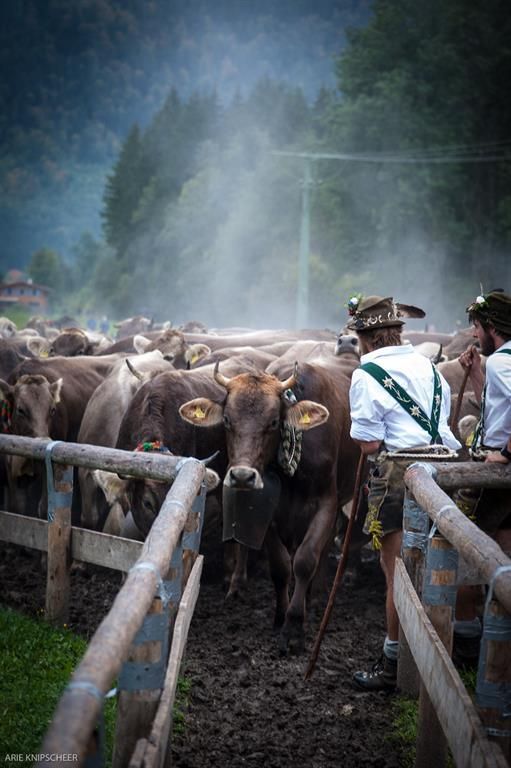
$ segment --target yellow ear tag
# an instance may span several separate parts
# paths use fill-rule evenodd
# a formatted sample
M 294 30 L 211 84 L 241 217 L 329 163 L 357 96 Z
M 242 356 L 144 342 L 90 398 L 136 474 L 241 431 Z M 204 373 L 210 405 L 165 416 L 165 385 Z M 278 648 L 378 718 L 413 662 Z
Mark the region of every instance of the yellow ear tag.
M 49 357 L 49 355 L 48 351 L 44 351 L 40 353 L 40 357 L 45 358 Z
M 206 416 L 205 412 L 204 412 L 200 406 L 197 406 L 193 414 L 195 418 L 201 420 L 205 418 Z
M 299 422 L 301 424 L 310 424 L 311 420 L 309 413 L 306 412 L 301 415 Z
M 190 361 L 191 365 L 195 364 L 199 359 L 199 355 L 195 353 L 192 356 Z
M 470 448 L 472 445 L 474 437 L 474 432 L 473 432 L 466 438 L 465 443 L 466 447 Z

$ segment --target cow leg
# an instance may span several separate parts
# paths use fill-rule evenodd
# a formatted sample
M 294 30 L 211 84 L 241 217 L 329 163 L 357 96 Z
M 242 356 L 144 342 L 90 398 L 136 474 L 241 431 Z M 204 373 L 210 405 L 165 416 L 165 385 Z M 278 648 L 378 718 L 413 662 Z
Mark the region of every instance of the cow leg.
M 248 548 L 235 542 L 232 552 L 232 557 L 234 564 L 229 582 L 229 586 L 226 599 L 230 599 L 239 595 L 247 583 Z
M 291 561 L 289 553 L 283 543 L 278 534 L 273 522 L 266 535 L 265 544 L 268 556 L 270 574 L 274 585 L 275 591 L 276 603 L 274 621 L 274 628 L 279 629 L 284 623 L 289 603 L 289 584 L 291 576 Z
M 335 530 L 336 508 L 335 493 L 324 501 L 319 510 L 313 519 L 302 542 L 297 549 L 293 563 L 293 569 L 295 580 L 295 585 L 281 634 L 283 648 L 291 646 L 296 653 L 302 653 L 305 647 L 304 626 L 307 592 L 317 571 L 323 551 L 332 537 Z

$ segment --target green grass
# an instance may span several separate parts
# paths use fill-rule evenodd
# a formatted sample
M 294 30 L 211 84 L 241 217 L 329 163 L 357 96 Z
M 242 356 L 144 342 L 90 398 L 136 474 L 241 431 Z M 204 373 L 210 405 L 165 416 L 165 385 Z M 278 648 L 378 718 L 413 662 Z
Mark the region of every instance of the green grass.
M 4 764 L 5 754 L 37 754 L 41 749 L 43 739 L 59 700 L 74 670 L 79 663 L 87 647 L 87 641 L 66 628 L 55 629 L 41 619 L 32 619 L 0 606 L 0 765 Z M 192 682 L 182 676 L 178 680 L 174 710 L 173 733 L 182 735 L 185 730 L 185 717 Z M 115 728 L 116 701 L 113 697 L 105 702 L 106 766 L 110 766 Z
M 401 754 L 402 768 L 413 768 L 415 763 L 418 713 L 418 700 L 400 696 L 392 700 L 391 704 L 393 712 L 392 729 L 387 739 Z M 474 695 L 476 686 L 477 670 L 459 672 L 461 678 L 470 696 Z M 449 753 L 447 764 L 448 768 L 454 768 L 454 764 Z
M 0 763 L 9 753 L 26 754 L 40 752 L 41 744 L 58 702 L 75 668 L 86 650 L 86 641 L 65 628 L 55 629 L 41 620 L 30 619 L 6 608 L 0 607 Z M 110 755 L 115 718 L 115 700 L 107 700 L 105 707 L 105 719 L 107 747 L 106 753 Z

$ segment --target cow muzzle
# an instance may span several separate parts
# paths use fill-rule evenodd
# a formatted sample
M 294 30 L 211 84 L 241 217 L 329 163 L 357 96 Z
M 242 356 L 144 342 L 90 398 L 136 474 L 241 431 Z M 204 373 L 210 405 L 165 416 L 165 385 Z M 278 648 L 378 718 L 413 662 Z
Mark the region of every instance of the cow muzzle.
M 280 500 L 281 485 L 279 477 L 275 472 L 266 471 L 264 475 L 264 483 L 263 487 L 251 490 L 241 489 L 224 483 L 223 490 L 223 541 L 234 540 L 243 545 L 253 549 L 261 549 L 263 542 Z
M 252 467 L 241 465 L 230 467 L 224 479 L 224 485 L 229 487 L 247 491 L 261 489 L 263 488 L 263 481 L 259 472 Z

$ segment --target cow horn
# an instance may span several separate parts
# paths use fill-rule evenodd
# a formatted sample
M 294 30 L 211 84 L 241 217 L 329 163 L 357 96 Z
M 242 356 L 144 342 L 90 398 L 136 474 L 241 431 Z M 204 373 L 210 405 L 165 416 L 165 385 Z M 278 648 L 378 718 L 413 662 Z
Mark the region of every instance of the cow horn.
M 298 373 L 298 363 L 296 360 L 294 367 L 292 375 L 286 380 L 281 383 L 281 390 L 283 393 L 286 389 L 290 389 L 297 383 Z
M 221 386 L 228 388 L 229 382 L 230 384 L 230 379 L 226 377 L 219 372 L 219 361 L 217 361 L 215 365 L 214 372 L 214 378 L 217 383 Z
M 128 358 L 126 358 L 126 364 L 131 373 L 135 376 L 138 380 L 143 381 L 144 379 L 141 373 L 137 370 L 134 367 L 130 362 Z

